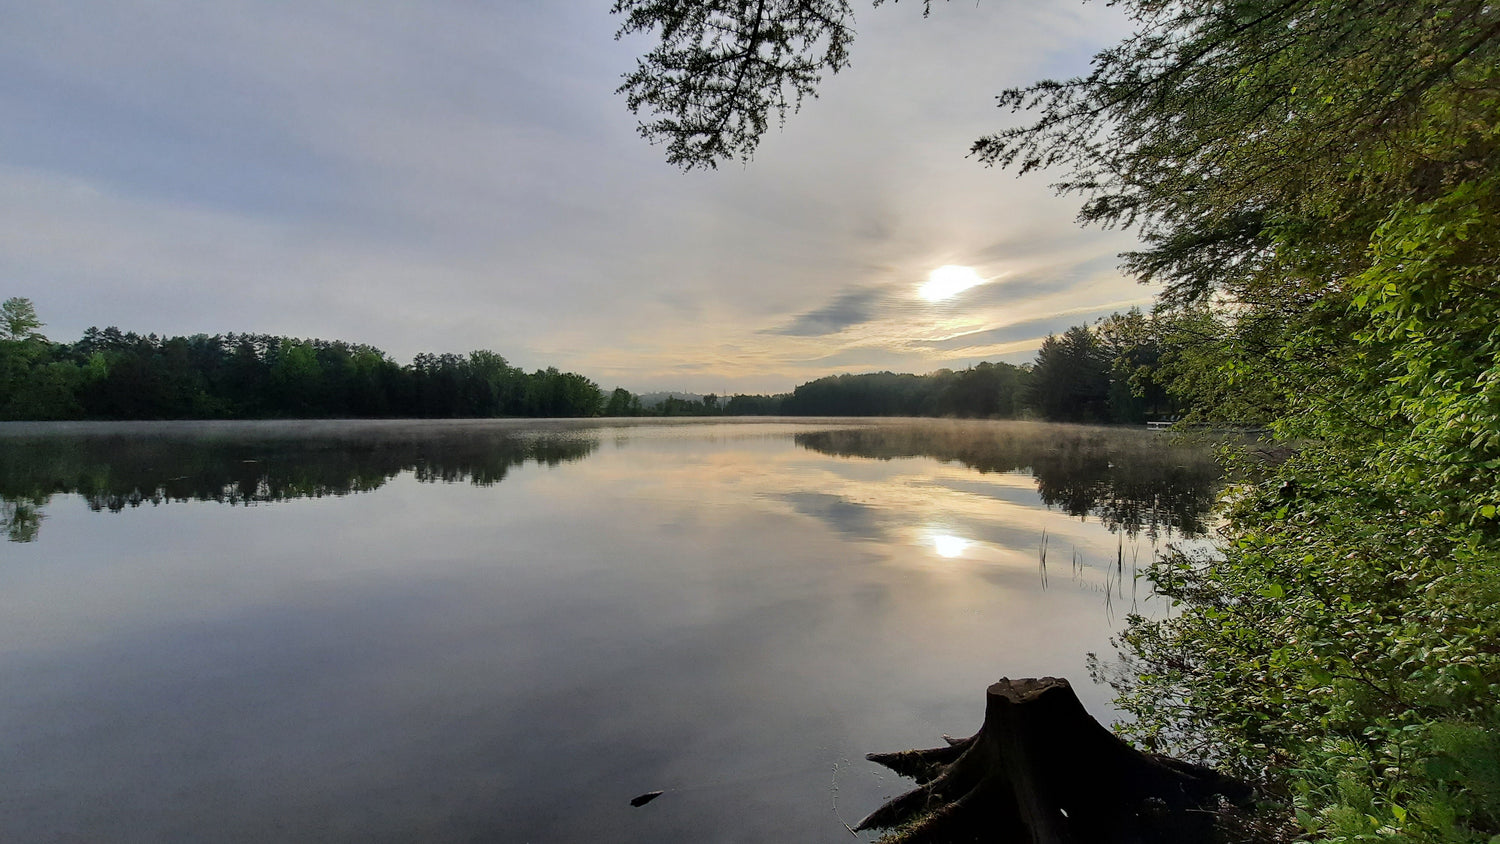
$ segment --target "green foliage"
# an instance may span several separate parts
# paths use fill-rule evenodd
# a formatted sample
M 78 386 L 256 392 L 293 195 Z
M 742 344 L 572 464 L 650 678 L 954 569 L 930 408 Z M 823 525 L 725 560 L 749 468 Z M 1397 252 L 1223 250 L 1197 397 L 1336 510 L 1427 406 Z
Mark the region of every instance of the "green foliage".
M 1136 379 L 1148 378 L 1157 383 L 1170 399 L 1170 406 L 1182 409 L 1185 421 L 1214 426 L 1262 426 L 1281 415 L 1287 408 L 1289 394 L 1300 392 L 1306 387 L 1280 365 L 1274 352 L 1283 335 L 1296 331 L 1264 318 L 1235 319 L 1202 305 L 1160 311 L 1148 324 L 1156 346 L 1156 361 L 1137 370 Z
M 1299 452 L 1275 468 L 1244 464 L 1245 483 L 1227 499 L 1223 548 L 1216 555 L 1170 555 L 1151 574 L 1179 609 L 1166 620 L 1133 619 L 1121 641 L 1130 669 L 1113 678 L 1134 721 L 1124 729 L 1143 744 L 1209 760 L 1266 781 L 1316 841 L 1486 841 L 1498 833 L 1496 700 L 1500 698 L 1500 444 L 1500 297 L 1494 296 L 1500 239 L 1495 120 L 1500 11 L 1469 2 L 1340 4 L 1288 2 L 1131 4 L 1143 28 L 1072 89 L 1034 87 L 1028 95 L 1052 123 L 998 138 L 986 151 L 1003 164 L 1073 166 L 1067 188 L 1088 194 L 1085 219 L 1141 224 L 1149 247 L 1130 259 L 1138 273 L 1170 283 L 1158 377 L 1203 420 L 1262 417 Z M 1086 150 L 1054 133 L 1104 126 L 1085 110 L 1103 105 L 1114 142 Z
M 776 412 L 792 415 L 873 416 L 944 416 L 977 418 L 1016 418 L 1023 410 L 1029 371 L 1007 363 L 982 362 L 974 367 L 958 372 L 944 369 L 927 375 L 901 374 L 886 372 L 829 376 L 800 385 L 780 402 Z
M 0 341 L 21 342 L 44 339 L 37 330 L 44 325 L 37 316 L 33 303 L 29 299 L 18 297 L 11 297 L 0 303 Z
M 1050 334 L 1041 344 L 1028 384 L 1028 402 L 1043 418 L 1054 421 L 1102 423 L 1110 420 L 1110 378 L 1111 360 L 1099 338 L 1085 326 L 1074 326 L 1060 338 Z
M 1496 292 L 1496 264 L 1500 251 L 1500 184 L 1493 173 L 1486 180 L 1461 182 L 1431 201 L 1399 203 L 1372 237 L 1370 267 L 1349 281 L 1355 308 L 1368 315 L 1355 337 L 1377 380 L 1364 399 L 1385 427 L 1402 431 L 1402 439 L 1373 442 L 1371 458 L 1403 477 L 1418 477 L 1443 492 L 1445 506 L 1456 508 L 1455 516 L 1467 520 L 1492 519 L 1500 497 L 1500 305 Z M 1334 428 L 1328 434 L 1355 439 L 1360 433 Z
M 1500 681 L 1500 310 L 1500 5 L 1476 0 L 1121 0 L 1133 34 L 1095 56 L 1089 75 L 1006 90 L 1000 103 L 1034 119 L 976 142 L 973 152 L 988 164 L 1061 173 L 1058 189 L 1083 197 L 1082 221 L 1137 228 L 1145 246 L 1125 258 L 1134 275 L 1166 285 L 1162 308 L 1148 324 L 1123 318 L 1102 331 L 1110 351 L 1099 355 L 1086 329 L 1048 340 L 1032 376 L 1033 400 L 1044 415 L 1129 418 L 1154 384 L 1204 422 L 1262 423 L 1299 452 L 1278 466 L 1243 465 L 1244 485 L 1228 500 L 1220 554 L 1169 556 L 1152 573 L 1179 610 L 1164 620 L 1133 619 L 1122 641 L 1131 670 L 1115 677 L 1141 743 L 1203 758 L 1264 779 L 1317 841 L 1487 841 L 1496 835 Z M 754 15 L 785 15 L 801 5 L 756 4 Z
M 112 328 L 89 328 L 76 344 L 50 344 L 28 327 L 22 340 L 0 339 L 0 419 L 161 419 L 168 418 L 593 416 L 603 407 L 603 392 L 584 376 L 549 369 L 529 374 L 512 367 L 496 352 L 478 349 L 467 356 L 420 354 L 405 368 L 374 347 L 343 342 L 250 335 L 171 337 L 144 336 Z M 26 300 L 11 299 L 12 313 L 30 316 L 16 325 L 38 324 Z
M 767 395 L 752 395 L 738 394 L 729 398 L 725 405 L 725 415 L 781 415 L 787 394 Z
M 1174 415 L 1177 407 L 1155 372 L 1160 366 L 1162 350 L 1155 323 L 1137 308 L 1132 308 L 1124 314 L 1116 313 L 1100 322 L 1095 331 L 1109 363 L 1108 409 L 1110 420 L 1125 423 L 1141 423 Z
M 1154 321 L 1136 312 L 1114 315 L 1096 330 L 1076 325 L 1060 338 L 1049 337 L 1034 365 L 982 362 L 960 371 L 944 369 L 924 375 L 885 372 L 828 376 L 799 385 L 791 394 L 779 396 L 734 396 L 724 403 L 722 412 L 732 415 L 897 416 L 1010 419 L 1037 416 L 1056 421 L 1133 424 L 1174 415 L 1177 405 L 1153 376 L 1159 353 Z M 712 412 L 685 402 L 663 405 L 665 414 Z
M 1229 543 L 1217 554 L 1174 554 L 1156 562 L 1150 575 L 1179 610 L 1162 621 L 1133 618 L 1120 643 L 1129 657 L 1129 670 L 1112 678 L 1133 720 L 1123 731 L 1149 747 L 1219 764 L 1264 781 L 1298 808 L 1305 826 L 1325 840 L 1354 840 L 1395 830 L 1416 840 L 1463 841 L 1496 833 L 1497 790 L 1480 786 L 1483 772 L 1499 770 L 1494 702 L 1500 699 L 1500 563 L 1492 534 L 1447 517 L 1444 491 L 1419 485 L 1393 486 L 1342 451 L 1323 445 L 1308 448 L 1256 481 L 1231 492 Z
M 603 416 L 612 417 L 639 416 L 641 412 L 641 408 L 639 398 L 633 395 L 627 390 L 617 387 L 612 392 L 602 412 Z
M 947 372 L 937 403 L 941 415 L 969 418 L 1016 418 L 1022 415 L 1025 386 L 1030 376 L 1028 370 L 1006 363 L 981 362 L 973 367 L 956 372 Z
M 0 419 L 64 419 L 76 417 L 81 412 L 74 391 L 86 377 L 75 364 L 67 360 L 38 330 L 43 325 L 29 299 L 14 297 L 0 303 Z
M 1141 278 L 1165 281 L 1172 299 L 1199 298 L 1214 290 L 1245 292 L 1268 280 L 1277 285 L 1286 278 L 1277 239 L 1318 240 L 1324 286 L 1361 261 L 1369 229 L 1393 203 L 1465 172 L 1494 170 L 1493 149 L 1470 145 L 1494 130 L 1496 68 L 1500 68 L 1500 10 L 1484 0 L 1377 0 L 1355 4 L 1335 0 L 1133 0 L 1119 4 L 1137 25 L 1134 34 L 1096 56 L 1089 76 L 1063 81 L 1048 80 L 1001 94 L 1001 106 L 1039 112 L 1036 121 L 981 139 L 974 148 L 982 160 L 1028 171 L 1052 167 L 1065 171 L 1058 188 L 1084 196 L 1083 221 L 1140 228 L 1148 248 L 1128 256 L 1128 264 Z

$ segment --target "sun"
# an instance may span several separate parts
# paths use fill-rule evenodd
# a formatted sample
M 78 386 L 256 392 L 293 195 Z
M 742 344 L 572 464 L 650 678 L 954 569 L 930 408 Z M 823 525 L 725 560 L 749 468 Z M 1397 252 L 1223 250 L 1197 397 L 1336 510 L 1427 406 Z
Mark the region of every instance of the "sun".
M 920 286 L 917 291 L 920 296 L 929 302 L 937 302 L 950 299 L 964 291 L 984 283 L 985 279 L 981 278 L 973 267 L 956 265 L 946 265 L 930 271 L 928 281 Z

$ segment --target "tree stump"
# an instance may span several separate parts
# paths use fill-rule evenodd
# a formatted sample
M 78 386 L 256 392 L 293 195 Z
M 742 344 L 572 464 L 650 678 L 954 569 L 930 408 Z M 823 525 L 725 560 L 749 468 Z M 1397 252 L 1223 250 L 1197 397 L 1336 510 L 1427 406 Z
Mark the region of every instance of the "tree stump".
M 868 759 L 918 781 L 919 787 L 886 803 L 859 823 L 857 829 L 896 829 L 891 840 L 911 844 L 981 841 L 1028 842 L 1035 844 L 1194 844 L 1213 841 L 1220 798 L 1244 807 L 1253 793 L 1248 785 L 1198 765 L 1137 751 L 1089 716 L 1066 679 L 1054 678 L 1014 680 L 1003 679 L 988 688 L 985 721 L 976 735 L 935 749 L 868 755 Z

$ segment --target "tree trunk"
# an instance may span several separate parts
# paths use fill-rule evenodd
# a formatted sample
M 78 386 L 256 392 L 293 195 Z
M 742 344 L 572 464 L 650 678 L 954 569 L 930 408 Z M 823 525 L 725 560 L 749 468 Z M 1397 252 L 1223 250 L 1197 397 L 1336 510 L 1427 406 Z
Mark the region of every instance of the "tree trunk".
M 1200 766 L 1136 751 L 1088 715 L 1066 679 L 1001 680 L 988 688 L 985 720 L 978 734 L 940 748 L 868 755 L 869 759 L 916 780 L 921 786 L 886 803 L 859 823 L 858 829 L 897 829 L 892 840 L 910 844 L 981 841 L 1028 842 L 1035 844 L 1196 844 L 1215 840 L 1215 817 L 1221 798 L 1243 806 L 1251 796 L 1250 786 Z

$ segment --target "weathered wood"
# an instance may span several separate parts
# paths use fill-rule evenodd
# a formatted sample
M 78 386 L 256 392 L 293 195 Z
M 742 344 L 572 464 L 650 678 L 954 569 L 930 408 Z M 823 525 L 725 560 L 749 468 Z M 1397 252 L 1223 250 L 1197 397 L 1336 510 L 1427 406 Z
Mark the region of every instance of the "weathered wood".
M 917 780 L 919 787 L 888 802 L 860 822 L 857 829 L 898 829 L 893 839 L 908 844 L 979 841 L 1028 842 L 1035 844 L 1144 844 L 1168 841 L 1192 844 L 1214 840 L 1215 811 L 1221 799 L 1244 806 L 1251 796 L 1250 786 L 1204 767 L 1136 751 L 1088 715 L 1067 680 L 1056 678 L 1001 680 L 987 689 L 985 721 L 976 735 L 935 749 L 868 755 L 870 759 Z

